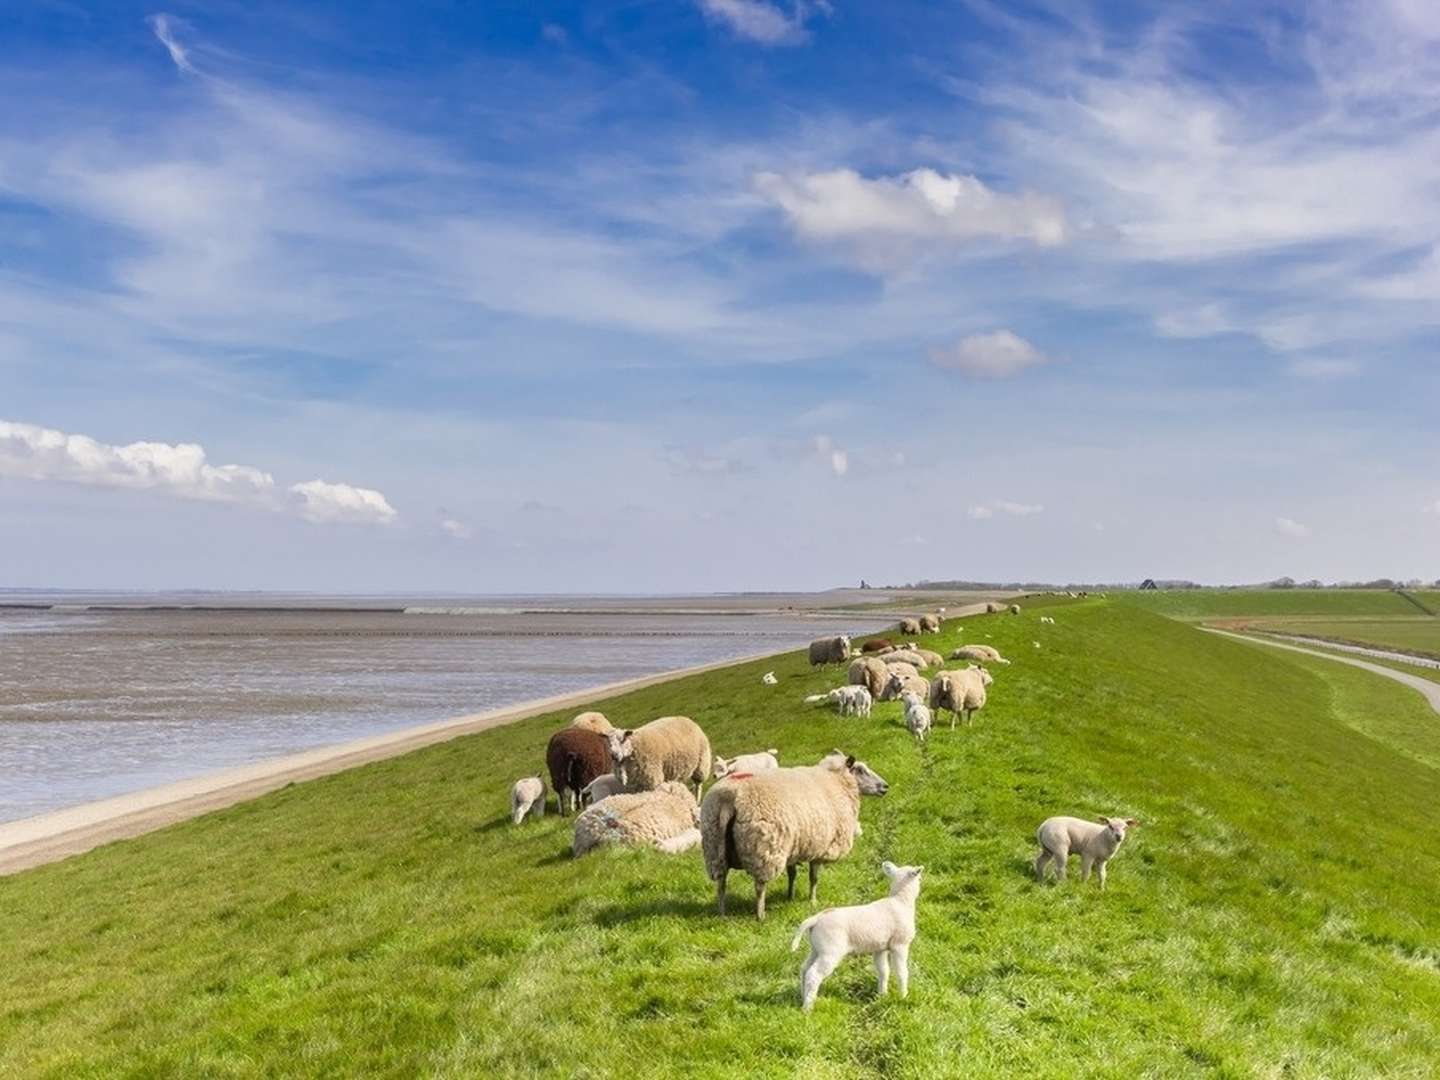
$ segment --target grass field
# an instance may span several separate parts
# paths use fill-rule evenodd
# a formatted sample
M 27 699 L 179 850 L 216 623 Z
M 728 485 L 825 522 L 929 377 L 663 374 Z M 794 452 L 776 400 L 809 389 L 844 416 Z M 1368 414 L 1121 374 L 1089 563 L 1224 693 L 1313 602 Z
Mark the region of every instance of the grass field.
M 1110 595 L 1118 602 L 1174 618 L 1197 620 L 1222 616 L 1293 615 L 1366 616 L 1424 616 L 1416 607 L 1394 592 L 1377 590 L 1294 589 L 1198 589 L 1194 590 L 1118 591 Z
M 870 965 L 853 960 L 829 979 L 810 1018 L 798 1012 L 791 934 L 810 906 L 773 893 L 767 922 L 754 922 L 748 882 L 732 879 L 732 915 L 717 917 L 699 857 L 616 851 L 571 861 L 568 825 L 556 817 L 515 829 L 504 819 L 509 782 L 540 767 L 547 734 L 569 717 L 538 718 L 300 786 L 186 824 L 0 881 L 0 1058 L 11 1075 L 64 1077 L 297 1075 L 578 1076 L 1432 1076 L 1440 1059 L 1440 847 L 1415 841 L 1437 831 L 1438 718 L 1413 692 L 1354 668 L 1220 638 L 1125 603 L 1094 600 L 1053 609 L 1058 625 L 1039 626 L 1040 600 L 1022 613 L 948 623 L 936 646 L 986 639 L 1010 655 L 973 730 L 938 730 L 922 752 L 898 726 L 898 705 L 880 705 L 870 720 L 841 719 L 797 703 L 837 677 L 809 673 L 799 655 L 688 678 L 606 704 L 612 718 L 627 725 L 675 711 L 696 717 L 721 753 L 778 746 L 785 763 L 810 762 L 837 745 L 865 757 L 892 784 L 889 796 L 863 804 L 864 833 L 851 856 L 821 878 L 822 904 L 856 903 L 880 895 L 880 859 L 926 864 L 909 1000 L 875 999 Z M 1128 814 L 1145 822 L 1111 865 L 1110 889 L 1035 886 L 1028 870 L 1035 824 L 1055 812 Z M 781 676 L 775 689 L 758 681 L 768 667 Z
M 1422 617 L 1381 620 L 1357 619 L 1338 620 L 1318 619 L 1258 619 L 1248 623 L 1252 628 L 1274 632 L 1295 634 L 1440 658 L 1440 619 Z
M 1378 665 L 1440 683 L 1440 669 L 1433 668 L 1405 662 L 1364 655 L 1359 655 L 1341 650 L 1327 648 L 1324 642 L 1318 640 L 1303 646 L 1334 656 L 1352 659 L 1360 659 Z

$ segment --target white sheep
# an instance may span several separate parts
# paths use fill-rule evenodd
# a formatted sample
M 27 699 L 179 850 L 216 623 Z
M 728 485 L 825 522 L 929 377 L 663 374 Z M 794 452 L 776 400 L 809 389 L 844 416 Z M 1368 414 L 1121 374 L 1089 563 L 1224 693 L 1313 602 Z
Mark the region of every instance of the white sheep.
M 766 888 L 783 869 L 787 872 L 789 896 L 793 897 L 798 864 L 809 863 L 810 901 L 815 901 L 821 865 L 842 859 L 853 847 L 858 830 L 859 803 L 862 795 L 884 796 L 889 785 L 863 762 L 836 750 L 814 766 L 770 770 L 720 780 L 707 792 L 701 806 L 701 834 L 707 874 L 715 883 L 719 913 L 725 914 L 728 871 L 735 868 L 747 872 L 755 882 L 757 919 L 764 919 Z
M 668 716 L 656 719 L 634 730 L 616 730 L 608 733 L 609 749 L 614 762 L 613 771 L 620 777 L 628 792 L 652 790 L 664 782 L 672 780 L 694 784 L 697 799 L 704 781 L 710 773 L 712 756 L 709 742 L 702 729 L 690 717 Z
M 803 701 L 807 704 L 831 704 L 835 706 L 838 713 L 843 716 L 852 715 L 867 717 L 871 715 L 874 698 L 866 686 L 848 685 L 836 688 L 826 693 L 807 696 Z
M 959 647 L 952 652 L 951 659 L 960 659 L 990 663 L 997 663 L 1009 665 L 1010 661 L 1004 658 L 997 649 L 989 645 L 977 644 L 972 644 Z
M 896 649 L 878 655 L 880 660 L 886 665 L 899 663 L 908 664 L 917 669 L 927 666 L 925 657 L 919 651 L 908 649 Z
M 912 690 L 906 690 L 900 695 L 903 703 L 905 725 L 912 735 L 920 742 L 924 742 L 932 723 L 932 714 L 919 693 Z
M 698 802 L 685 784 L 667 781 L 655 789 L 637 793 L 622 793 L 607 798 L 586 809 L 576 819 L 572 850 L 574 856 L 579 857 L 599 846 L 610 843 L 652 847 L 667 853 L 680 853 L 698 845 L 700 840 Z
M 884 685 L 887 675 L 887 663 L 882 657 L 889 654 L 882 654 L 882 656 L 863 656 L 851 662 L 847 675 L 847 681 L 849 685 L 865 686 L 873 697 L 878 697 Z
M 546 787 L 543 779 L 539 776 L 531 776 L 516 781 L 512 787 L 511 796 L 511 808 L 512 824 L 519 825 L 527 814 L 535 818 L 544 817 L 546 798 Z
M 778 680 L 774 672 L 770 671 L 762 675 L 762 684 L 772 686 L 777 684 Z
M 921 627 L 920 620 L 912 617 L 907 617 L 901 619 L 898 625 L 899 632 L 904 635 L 915 635 L 921 633 Z
M 832 663 L 842 663 L 850 657 L 851 649 L 851 639 L 846 634 L 814 640 L 810 643 L 808 652 L 809 662 L 812 666 L 826 666 Z
M 929 681 L 917 673 L 907 674 L 900 671 L 894 671 L 889 673 L 887 680 L 877 700 L 884 701 L 889 701 L 901 698 L 906 691 L 913 691 L 919 693 L 922 697 L 928 693 Z
M 967 723 L 971 721 L 975 712 L 984 707 L 987 699 L 986 689 L 994 680 L 984 668 L 972 667 L 967 669 L 939 672 L 929 685 L 928 704 L 938 718 L 940 710 L 947 709 L 952 712 L 951 729 L 961 716 Z
M 601 735 L 606 735 L 615 728 L 601 712 L 595 711 L 587 711 L 579 714 L 572 720 L 570 726 L 596 732 Z
M 581 790 L 581 805 L 593 804 L 611 796 L 625 791 L 625 786 L 618 776 L 612 772 L 598 777 L 592 781 Z
M 1056 816 L 1047 819 L 1037 828 L 1036 837 L 1041 849 L 1034 865 L 1037 882 L 1044 882 L 1046 862 L 1053 862 L 1056 880 L 1065 880 L 1068 856 L 1079 853 L 1081 860 L 1081 880 L 1088 880 L 1092 865 L 1096 870 L 1100 888 L 1104 890 L 1106 882 L 1106 864 L 1116 853 L 1126 837 L 1127 829 L 1138 827 L 1141 823 L 1133 818 L 1100 817 L 1098 823 L 1070 816 Z
M 922 633 L 932 633 L 940 631 L 941 622 L 939 616 L 935 614 L 924 614 L 919 618 L 920 628 Z
M 756 772 L 779 767 L 777 756 L 778 750 L 772 748 L 765 751 L 742 754 L 728 760 L 717 755 L 714 760 L 713 772 L 716 779 L 720 779 L 732 773 Z
M 900 996 L 908 995 L 908 953 L 916 934 L 915 910 L 924 866 L 898 866 L 886 860 L 881 867 L 889 883 L 888 897 L 868 904 L 830 909 L 803 921 L 792 940 L 791 952 L 798 950 L 801 940 L 808 938 L 810 950 L 800 974 L 802 1009 L 810 1011 L 823 981 L 848 955 L 873 955 L 877 974 L 879 996 L 887 993 L 890 968 L 893 962 Z
M 1009 607 L 1009 613 L 1012 615 L 1017 615 L 1021 614 L 1021 609 L 1020 605 L 1012 603 Z

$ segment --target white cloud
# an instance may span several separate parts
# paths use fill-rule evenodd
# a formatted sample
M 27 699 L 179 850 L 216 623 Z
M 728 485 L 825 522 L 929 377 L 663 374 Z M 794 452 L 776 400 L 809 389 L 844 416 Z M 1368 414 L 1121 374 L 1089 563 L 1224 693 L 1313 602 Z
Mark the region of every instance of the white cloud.
M 830 465 L 832 470 L 836 476 L 845 476 L 849 468 L 849 457 L 847 452 L 842 449 L 835 449 L 830 454 Z
M 333 483 L 322 480 L 314 480 L 293 485 L 288 489 L 297 501 L 300 516 L 314 523 L 390 524 L 398 517 L 397 513 L 380 492 L 343 483 Z
M 1029 342 L 1008 330 L 1002 329 L 996 331 L 971 335 L 951 346 L 931 348 L 929 355 L 931 362 L 938 367 L 959 372 L 972 377 L 997 379 L 1013 376 L 1028 368 L 1045 364 L 1049 359 Z
M 1154 324 L 1156 331 L 1163 336 L 1177 338 L 1197 338 L 1213 336 L 1234 331 L 1237 327 L 1218 303 L 1209 303 L 1194 309 L 1166 312 L 1155 317 Z
M 194 74 L 195 70 L 189 58 L 188 52 L 175 37 L 169 16 L 164 14 L 152 15 L 148 20 L 157 39 L 164 45 L 177 68 L 185 73 Z
M 1319 358 L 1298 358 L 1290 362 L 1288 369 L 1290 374 L 1309 379 L 1328 380 L 1356 375 L 1359 371 L 1359 365 L 1352 360 Z
M 756 174 L 756 190 L 783 210 L 796 233 L 805 240 L 841 246 L 867 267 L 881 269 L 908 262 L 926 250 L 950 248 L 987 238 L 1028 240 L 1042 247 L 1063 244 L 1068 232 L 1064 210 L 1056 198 L 1030 193 L 1010 195 L 994 191 L 972 175 L 946 175 L 925 167 L 894 177 L 867 178 L 852 170 L 844 169 L 788 175 L 770 172 Z
M 1281 516 L 1275 518 L 1274 524 L 1277 531 L 1284 536 L 1299 539 L 1307 538 L 1312 535 L 1310 528 L 1290 518 Z
M 970 507 L 967 513 L 970 518 L 976 520 L 988 520 L 994 516 L 994 511 L 989 507 L 982 505 L 975 505 Z
M 707 17 L 724 24 L 737 35 L 760 44 L 773 46 L 802 44 L 809 38 L 805 23 L 817 11 L 829 13 L 829 2 L 810 3 L 805 0 L 796 0 L 790 15 L 765 0 L 699 0 L 700 7 Z
M 456 539 L 463 540 L 470 539 L 473 535 L 473 529 L 465 523 L 452 517 L 441 517 L 440 527 L 443 532 Z
M 1042 504 L 1028 504 L 1005 500 L 997 500 L 990 504 L 972 505 L 967 512 L 970 518 L 976 520 L 988 520 L 993 518 L 997 511 L 1012 516 L 1032 516 L 1043 512 L 1044 508 Z

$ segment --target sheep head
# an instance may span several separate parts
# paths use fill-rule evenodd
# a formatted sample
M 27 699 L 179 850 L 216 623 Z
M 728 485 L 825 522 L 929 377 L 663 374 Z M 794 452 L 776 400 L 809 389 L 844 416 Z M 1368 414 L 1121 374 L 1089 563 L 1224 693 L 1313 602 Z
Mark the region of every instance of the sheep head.
M 890 895 L 895 895 L 913 883 L 917 891 L 924 869 L 923 865 L 917 866 L 898 866 L 888 860 L 882 863 L 882 871 L 890 884 Z
M 1113 836 L 1117 847 L 1122 843 L 1126 836 L 1128 828 L 1138 827 L 1141 823 L 1135 818 L 1113 818 L 1102 816 L 1099 819 L 1100 823 L 1106 826 Z
M 622 783 L 628 783 L 626 764 L 634 754 L 635 746 L 632 737 L 634 732 L 628 729 L 624 730 L 615 729 L 609 732 L 606 737 L 614 766 L 615 775 L 620 778 Z

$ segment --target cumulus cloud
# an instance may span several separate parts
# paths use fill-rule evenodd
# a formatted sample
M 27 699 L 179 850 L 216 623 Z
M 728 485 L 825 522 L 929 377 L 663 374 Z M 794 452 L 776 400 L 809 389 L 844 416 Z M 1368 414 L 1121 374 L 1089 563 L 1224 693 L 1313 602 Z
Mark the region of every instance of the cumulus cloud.
M 1275 518 L 1274 524 L 1277 531 L 1282 535 L 1293 538 L 1300 539 L 1308 538 L 1311 534 L 1311 529 L 1305 525 L 1290 518 L 1281 516 Z
M 950 346 L 932 348 L 929 354 L 932 364 L 943 369 L 959 372 L 970 377 L 996 379 L 1011 377 L 1029 368 L 1049 363 L 1049 359 L 1029 342 L 1008 330 L 1002 329 L 991 332 L 971 335 Z
M 1027 240 L 1044 247 L 1062 244 L 1068 238 L 1065 212 L 1056 198 L 1030 193 L 1011 195 L 992 190 L 974 176 L 943 174 L 925 167 L 898 176 L 867 178 L 848 168 L 827 171 L 789 175 L 763 171 L 754 178 L 757 191 L 782 209 L 795 232 L 805 240 L 844 246 L 864 264 L 879 268 L 910 260 L 923 251 L 956 246 L 986 238 Z
M 808 40 L 809 36 L 805 23 L 816 12 L 829 13 L 829 2 L 811 2 L 796 0 L 789 15 L 767 0 L 699 0 L 699 4 L 707 18 L 724 25 L 739 37 L 767 46 L 798 45 Z
M 204 447 L 193 443 L 172 444 L 142 441 L 121 445 L 107 444 L 86 436 L 19 422 L 0 421 L 0 475 L 40 481 L 56 481 L 98 487 L 158 491 L 184 499 L 240 504 L 276 509 L 282 505 L 273 475 L 257 468 L 238 464 L 210 465 Z M 390 523 L 397 514 L 377 491 L 314 481 L 292 487 L 300 514 L 312 521 L 366 520 Z M 368 514 L 356 510 L 348 516 L 337 511 L 338 504 L 347 501 L 356 506 L 369 506 Z

